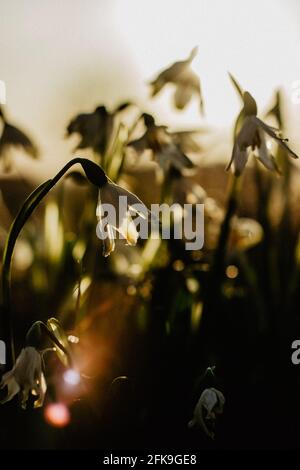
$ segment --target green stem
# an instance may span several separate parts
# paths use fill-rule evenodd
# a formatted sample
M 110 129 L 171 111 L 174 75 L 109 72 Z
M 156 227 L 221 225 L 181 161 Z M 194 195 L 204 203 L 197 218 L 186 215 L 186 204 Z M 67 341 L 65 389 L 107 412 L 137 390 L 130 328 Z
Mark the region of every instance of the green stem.
M 210 272 L 208 276 L 208 283 L 204 294 L 202 315 L 201 326 L 198 333 L 198 339 L 211 338 L 212 342 L 217 341 L 215 337 L 218 311 L 220 307 L 221 289 L 222 281 L 224 274 L 224 268 L 226 255 L 227 245 L 230 233 L 231 223 L 232 219 L 236 212 L 237 208 L 237 197 L 239 190 L 240 177 L 233 174 L 232 178 L 227 207 L 221 228 L 217 246 L 213 258 Z M 205 344 L 204 340 L 198 342 L 201 343 Z M 210 347 L 210 345 L 206 344 L 205 348 Z
M 68 162 L 57 174 L 55 177 L 47 181 L 34 190 L 29 196 L 24 203 L 11 226 L 4 250 L 2 265 L 2 294 L 4 330 L 6 340 L 7 352 L 7 367 L 12 367 L 15 362 L 15 354 L 13 330 L 13 319 L 11 309 L 11 266 L 13 254 L 16 242 L 21 231 L 27 221 L 39 204 L 48 193 L 74 164 L 81 164 L 85 172 L 87 177 L 95 186 L 98 177 L 99 181 L 99 185 L 104 184 L 106 177 L 103 171 L 99 166 L 84 158 L 76 157 Z
M 257 325 L 259 332 L 265 331 L 266 326 L 266 322 L 265 311 L 266 313 L 265 303 L 258 283 L 257 276 L 255 271 L 251 265 L 245 252 L 241 251 L 237 253 L 238 262 L 241 268 L 252 297 L 255 308 L 256 317 L 257 321 Z
M 222 274 L 226 253 L 227 244 L 230 233 L 230 226 L 232 218 L 235 214 L 237 207 L 237 196 L 239 189 L 239 177 L 234 175 L 233 174 L 231 185 L 228 203 L 226 213 L 221 226 L 217 247 L 215 251 L 213 260 L 212 265 L 212 277 L 215 278 Z

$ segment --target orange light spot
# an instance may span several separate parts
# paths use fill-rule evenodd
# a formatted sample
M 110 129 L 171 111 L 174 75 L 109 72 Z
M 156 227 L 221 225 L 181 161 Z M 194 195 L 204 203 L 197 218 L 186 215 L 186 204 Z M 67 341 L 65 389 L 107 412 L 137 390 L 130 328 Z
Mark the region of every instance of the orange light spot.
M 231 279 L 235 279 L 238 276 L 239 272 L 238 268 L 237 267 L 233 265 L 229 265 L 226 269 L 226 273 L 227 277 Z
M 61 403 L 53 403 L 46 406 L 44 414 L 46 422 L 52 426 L 60 428 L 64 427 L 68 425 L 70 421 L 70 414 L 69 410 L 66 405 L 65 405 Z

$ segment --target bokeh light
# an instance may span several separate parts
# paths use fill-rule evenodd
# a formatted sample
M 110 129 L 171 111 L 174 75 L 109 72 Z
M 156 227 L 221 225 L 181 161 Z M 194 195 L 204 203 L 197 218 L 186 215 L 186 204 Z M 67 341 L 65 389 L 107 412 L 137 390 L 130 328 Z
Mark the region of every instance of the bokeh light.
M 80 380 L 80 376 L 79 372 L 73 369 L 68 369 L 68 370 L 64 372 L 63 376 L 65 383 L 69 384 L 67 385 L 75 386 L 79 384 Z
M 53 403 L 46 406 L 44 414 L 46 422 L 52 426 L 60 428 L 64 427 L 68 425 L 70 421 L 70 414 L 69 410 L 65 404 L 61 403 Z

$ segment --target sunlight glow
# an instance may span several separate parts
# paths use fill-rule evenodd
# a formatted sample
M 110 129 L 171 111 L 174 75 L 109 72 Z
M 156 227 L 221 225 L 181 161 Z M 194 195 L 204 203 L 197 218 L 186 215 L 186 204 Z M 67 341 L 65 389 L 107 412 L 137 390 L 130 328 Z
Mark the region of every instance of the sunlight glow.
M 55 427 L 61 428 L 66 426 L 69 424 L 70 420 L 70 414 L 69 410 L 66 405 L 65 405 L 61 403 L 54 403 L 47 405 L 47 406 L 44 413 L 45 419 L 48 423 L 49 424 Z
M 193 69 L 201 78 L 208 121 L 220 126 L 231 124 L 239 105 L 238 99 L 229 82 L 227 72 L 232 72 L 244 88 L 249 89 L 257 99 L 260 107 L 270 100 L 274 88 L 284 84 L 292 94 L 292 81 L 299 79 L 299 69 L 296 59 L 300 41 L 300 34 L 295 4 L 279 0 L 269 1 L 254 0 L 248 4 L 234 0 L 223 2 L 216 0 L 190 0 L 187 4 L 181 0 L 166 0 L 162 2 L 142 2 L 135 0 L 129 2 L 116 1 L 115 12 L 118 26 L 124 37 L 124 43 L 130 50 L 130 54 L 137 65 L 143 80 L 148 81 L 174 61 L 184 59 L 193 47 L 198 45 L 199 52 L 193 63 Z M 174 109 L 170 109 L 170 98 L 167 90 L 154 100 L 161 119 L 169 119 L 175 123 L 182 122 L 197 123 L 200 119 L 196 103 L 191 104 L 185 112 L 173 117 Z
M 63 375 L 64 380 L 68 385 L 75 386 L 79 384 L 80 380 L 80 376 L 79 372 L 73 369 L 68 369 Z

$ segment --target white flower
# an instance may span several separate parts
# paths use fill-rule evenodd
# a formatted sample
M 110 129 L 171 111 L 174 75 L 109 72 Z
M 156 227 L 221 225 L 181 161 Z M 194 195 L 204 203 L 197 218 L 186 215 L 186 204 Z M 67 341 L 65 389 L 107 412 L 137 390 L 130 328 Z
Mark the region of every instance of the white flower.
M 146 220 L 149 212 L 147 208 L 136 195 L 109 180 L 99 191 L 99 195 L 98 204 L 96 210 L 96 215 L 98 220 L 97 231 L 98 237 L 103 240 L 103 253 L 106 258 L 115 248 L 116 231 L 120 234 L 122 238 L 126 240 L 128 245 L 136 245 L 139 234 L 131 215 L 138 215 Z M 104 217 L 107 208 L 109 215 Z
M 206 388 L 202 393 L 198 401 L 194 410 L 194 414 L 193 418 L 189 423 L 189 427 L 200 426 L 204 431 L 208 437 L 214 439 L 215 435 L 214 430 L 216 420 L 218 415 L 222 414 L 225 402 L 225 398 L 223 394 L 218 390 L 214 388 Z
M 243 96 L 244 103 L 244 107 L 237 121 L 237 128 L 242 118 L 242 124 L 236 136 L 231 159 L 228 168 L 232 165 L 236 175 L 240 175 L 244 169 L 248 160 L 250 150 L 252 150 L 260 162 L 268 169 L 274 171 L 279 171 L 275 159 L 269 152 L 266 141 L 266 135 L 268 135 L 272 138 L 294 158 L 299 158 L 287 145 L 286 142 L 288 140 L 282 138 L 279 131 L 265 123 L 257 117 L 257 107 L 254 98 L 246 91 Z
M 33 347 L 28 346 L 22 349 L 12 370 L 3 375 L 0 385 L 0 390 L 7 386 L 7 396 L 0 403 L 3 404 L 9 401 L 20 392 L 22 393 L 21 404 L 22 408 L 26 410 L 26 405 L 30 395 L 31 394 L 37 397 L 33 406 L 38 407 L 42 406 L 47 387 L 42 369 L 42 355 Z

